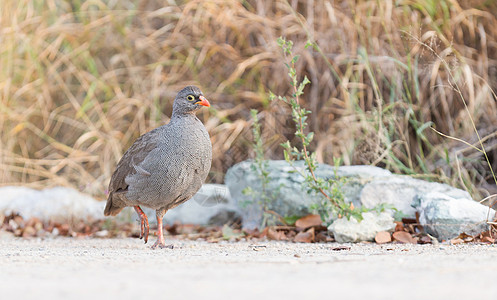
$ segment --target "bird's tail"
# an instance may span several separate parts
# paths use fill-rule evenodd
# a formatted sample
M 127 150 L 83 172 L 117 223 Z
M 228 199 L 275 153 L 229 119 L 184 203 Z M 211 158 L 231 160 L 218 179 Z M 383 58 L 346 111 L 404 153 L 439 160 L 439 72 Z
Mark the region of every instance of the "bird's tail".
M 108 198 L 104 211 L 104 215 L 107 216 L 114 216 L 121 212 L 125 206 L 118 205 L 118 203 L 123 202 L 121 201 L 116 201 L 115 197 L 113 197 L 113 193 L 111 193 Z

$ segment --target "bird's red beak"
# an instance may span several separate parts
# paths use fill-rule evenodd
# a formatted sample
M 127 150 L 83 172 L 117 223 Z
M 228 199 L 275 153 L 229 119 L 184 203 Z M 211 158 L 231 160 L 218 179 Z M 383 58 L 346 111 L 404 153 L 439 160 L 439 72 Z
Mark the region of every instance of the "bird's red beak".
M 199 96 L 200 101 L 199 101 L 195 103 L 203 106 L 210 107 L 210 103 L 209 102 L 205 97 L 201 95 L 202 96 Z

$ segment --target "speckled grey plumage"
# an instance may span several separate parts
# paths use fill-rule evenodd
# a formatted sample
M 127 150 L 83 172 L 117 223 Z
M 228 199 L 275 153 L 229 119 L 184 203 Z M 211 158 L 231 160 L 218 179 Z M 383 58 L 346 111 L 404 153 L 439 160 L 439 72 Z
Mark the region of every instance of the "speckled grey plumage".
M 167 124 L 157 128 L 139 137 L 127 151 L 119 162 L 109 184 L 109 195 L 104 213 L 106 215 L 117 215 L 125 206 L 137 206 L 142 205 L 157 210 L 157 216 L 162 215 L 168 210 L 190 199 L 200 188 L 207 176 L 211 166 L 212 156 L 212 147 L 208 132 L 200 120 L 194 114 L 201 106 L 186 99 L 187 95 L 193 95 L 197 98 L 203 94 L 197 87 L 189 86 L 179 92 L 174 101 L 171 121 Z

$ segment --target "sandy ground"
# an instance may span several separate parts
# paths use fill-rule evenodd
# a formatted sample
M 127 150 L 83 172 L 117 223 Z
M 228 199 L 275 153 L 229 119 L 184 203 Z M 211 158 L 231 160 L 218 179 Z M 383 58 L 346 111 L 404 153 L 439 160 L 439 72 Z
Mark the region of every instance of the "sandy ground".
M 497 299 L 497 286 L 495 276 L 497 268 L 497 245 L 395 245 L 357 244 L 346 245 L 351 250 L 333 251 L 342 244 L 300 244 L 281 242 L 264 242 L 210 243 L 202 241 L 168 240 L 175 245 L 174 249 L 152 250 L 139 239 L 73 239 L 69 238 L 39 239 L 20 239 L 3 236 L 0 240 L 0 299 L 141 299 L 155 297 L 166 299 L 264 299 L 271 298 L 283 299 L 356 299 Z

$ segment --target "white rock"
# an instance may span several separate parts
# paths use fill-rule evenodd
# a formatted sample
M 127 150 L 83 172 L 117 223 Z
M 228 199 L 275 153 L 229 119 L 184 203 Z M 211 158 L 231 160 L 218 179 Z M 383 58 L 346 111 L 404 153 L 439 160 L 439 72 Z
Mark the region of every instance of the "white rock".
M 388 212 L 383 212 L 379 214 L 372 212 L 367 212 L 362 214 L 363 220 L 360 222 L 352 216 L 349 221 L 345 218 L 341 218 L 334 221 L 327 229 L 332 232 L 337 242 L 342 243 L 349 242 L 372 241 L 378 232 L 383 231 L 390 231 L 394 229 L 395 225 L 393 217 Z
M 65 187 L 56 187 L 47 189 L 40 191 L 25 187 L 17 186 L 0 187 L 0 212 L 6 215 L 13 213 L 19 213 L 23 218 L 28 219 L 32 217 L 36 217 L 44 221 L 51 220 L 61 222 L 72 220 L 93 218 L 94 219 L 102 219 L 105 203 L 94 199 L 73 189 Z
M 368 183 L 366 183 L 360 194 L 360 201 L 365 208 L 372 208 L 383 203 L 391 204 L 398 210 L 410 217 L 414 218 L 416 210 L 413 206 L 415 200 L 417 196 L 423 195 L 434 191 L 445 194 L 451 197 L 473 201 L 470 195 L 466 191 L 455 188 L 445 184 L 435 183 L 404 176 L 398 176 L 376 179 Z
M 232 200 L 228 189 L 225 185 L 219 184 L 204 184 L 193 198 L 175 208 L 168 211 L 163 219 L 164 223 L 171 224 L 177 222 L 184 224 L 206 225 L 211 224 L 222 225 L 230 222 L 239 216 L 237 209 Z M 156 223 L 155 210 L 144 208 L 145 213 L 148 215 L 150 223 Z
M 13 213 L 19 213 L 25 220 L 35 216 L 43 221 L 53 220 L 59 222 L 63 222 L 80 219 L 85 220 L 89 218 L 97 220 L 105 218 L 103 212 L 106 201 L 98 201 L 71 188 L 63 187 L 50 188 L 40 191 L 26 187 L 14 186 L 0 187 L 0 212 L 6 215 Z M 229 192 L 226 186 L 218 184 L 205 184 L 192 199 L 177 207 L 167 212 L 164 218 L 164 222 L 171 223 L 177 222 L 202 225 L 211 224 L 223 224 L 237 218 L 238 214 L 235 206 L 232 202 Z M 117 216 L 117 220 L 133 222 L 137 217 L 135 211 L 131 208 L 126 208 Z M 156 223 L 155 210 L 142 207 L 148 215 L 150 223 Z

